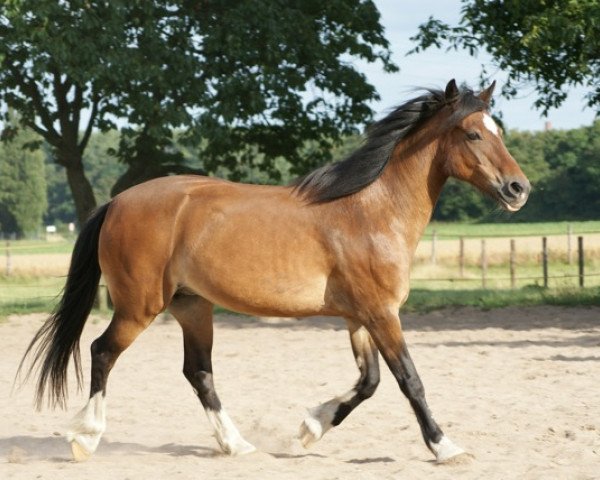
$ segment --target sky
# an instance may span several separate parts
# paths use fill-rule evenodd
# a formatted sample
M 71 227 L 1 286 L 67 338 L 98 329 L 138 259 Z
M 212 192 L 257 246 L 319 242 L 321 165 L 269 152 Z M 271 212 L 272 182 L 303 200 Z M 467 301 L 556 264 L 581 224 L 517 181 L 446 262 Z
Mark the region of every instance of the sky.
M 387 112 L 391 108 L 414 96 L 414 87 L 430 87 L 443 88 L 450 79 L 455 78 L 458 84 L 464 82 L 477 88 L 481 64 L 491 65 L 489 57 L 483 52 L 476 58 L 472 57 L 466 52 L 457 52 L 433 49 L 414 55 L 405 56 L 415 45 L 408 39 L 417 33 L 418 25 L 425 22 L 430 15 L 454 25 L 459 23 L 461 0 L 421 0 L 417 1 L 399 0 L 374 0 L 381 14 L 381 20 L 393 54 L 392 59 L 401 68 L 399 73 L 384 73 L 380 63 L 366 64 L 360 68 L 381 95 L 381 101 L 371 104 L 378 118 Z M 560 109 L 551 110 L 547 118 L 541 117 L 541 113 L 532 107 L 536 98 L 533 87 L 524 89 L 519 98 L 508 100 L 497 96 L 493 114 L 502 111 L 502 117 L 506 127 L 510 129 L 529 130 L 543 130 L 546 121 L 550 121 L 554 129 L 569 129 L 591 124 L 596 113 L 585 105 L 584 95 L 586 91 L 580 88 L 571 90 L 567 99 Z M 497 82 L 497 92 L 504 82 L 505 74 L 499 70 L 493 77 Z M 487 71 L 494 71 L 493 66 Z

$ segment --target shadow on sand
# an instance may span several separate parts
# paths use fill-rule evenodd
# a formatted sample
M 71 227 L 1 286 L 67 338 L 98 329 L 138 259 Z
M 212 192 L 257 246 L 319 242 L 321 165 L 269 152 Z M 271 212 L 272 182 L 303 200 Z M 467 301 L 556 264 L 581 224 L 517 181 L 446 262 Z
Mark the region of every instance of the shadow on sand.
M 56 435 L 51 437 L 21 436 L 4 437 L 0 439 L 0 458 L 4 458 L 13 463 L 26 463 L 32 461 L 71 462 L 72 458 L 69 446 L 64 437 Z M 186 445 L 170 443 L 158 446 L 150 446 L 137 443 L 111 442 L 103 439 L 99 445 L 97 455 L 115 455 L 126 454 L 130 455 L 156 453 L 177 457 L 192 456 L 207 458 L 223 455 L 218 451 L 211 448 L 194 445 Z
M 520 331 L 551 328 L 567 330 L 589 331 L 585 333 L 597 333 L 600 326 L 600 307 L 576 307 L 536 306 L 534 307 L 510 307 L 486 311 L 472 307 L 453 307 L 426 313 L 401 313 L 403 328 L 408 331 L 437 331 L 478 330 L 492 328 Z M 311 329 L 346 330 L 346 323 L 343 318 L 319 316 L 302 318 L 267 318 L 228 314 L 218 314 L 215 318 L 216 324 L 221 327 L 234 329 L 257 328 L 286 329 Z

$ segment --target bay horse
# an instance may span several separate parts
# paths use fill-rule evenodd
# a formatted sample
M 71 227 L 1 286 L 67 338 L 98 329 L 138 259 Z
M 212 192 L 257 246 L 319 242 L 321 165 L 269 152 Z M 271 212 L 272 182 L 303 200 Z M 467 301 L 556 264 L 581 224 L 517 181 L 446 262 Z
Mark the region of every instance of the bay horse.
M 453 79 L 444 90 L 430 90 L 403 104 L 368 129 L 364 144 L 342 161 L 318 169 L 288 186 L 264 186 L 234 183 L 200 176 L 175 176 L 156 179 L 131 188 L 98 209 L 83 227 L 75 244 L 64 293 L 56 309 L 34 337 L 25 354 L 34 356 L 28 373 L 39 367 L 36 402 L 41 407 L 47 386 L 49 403 L 65 407 L 68 363 L 73 356 L 79 385 L 82 379 L 79 340 L 103 274 L 115 311 L 107 330 L 91 344 L 91 386 L 88 404 L 77 414 L 67 435 L 75 460 L 85 459 L 95 451 L 106 426 L 105 401 L 107 378 L 118 357 L 159 314 L 168 308 L 182 328 L 184 343 L 184 374 L 202 403 L 222 451 L 232 455 L 252 452 L 255 448 L 243 438 L 221 404 L 214 387 L 211 354 L 213 338 L 212 310 L 215 304 L 247 315 L 301 317 L 312 315 L 345 317 L 360 377 L 353 389 L 310 410 L 300 429 L 299 438 L 305 447 L 319 440 L 329 429 L 340 424 L 360 403 L 374 394 L 379 382 L 378 353 L 384 359 L 414 411 L 426 445 L 441 463 L 463 453 L 440 429 L 425 400 L 424 389 L 408 351 L 398 312 L 408 296 L 411 259 L 448 176 L 466 181 L 493 198 L 507 211 L 516 211 L 525 204 L 531 184 L 504 145 L 500 129 L 487 111 L 495 84 L 477 94 L 468 89 L 459 89 Z

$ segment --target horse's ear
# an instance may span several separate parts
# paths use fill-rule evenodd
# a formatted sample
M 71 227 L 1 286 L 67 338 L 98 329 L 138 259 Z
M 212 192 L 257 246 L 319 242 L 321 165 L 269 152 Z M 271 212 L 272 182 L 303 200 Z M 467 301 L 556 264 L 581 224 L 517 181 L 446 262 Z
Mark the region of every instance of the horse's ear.
M 454 78 L 448 82 L 448 83 L 445 89 L 445 99 L 447 103 L 451 103 L 454 102 L 459 95 L 459 91 Z
M 478 98 L 484 102 L 485 102 L 485 104 L 489 106 L 492 96 L 494 90 L 496 85 L 496 81 L 494 80 L 490 86 L 486 89 L 481 92 L 478 96 Z

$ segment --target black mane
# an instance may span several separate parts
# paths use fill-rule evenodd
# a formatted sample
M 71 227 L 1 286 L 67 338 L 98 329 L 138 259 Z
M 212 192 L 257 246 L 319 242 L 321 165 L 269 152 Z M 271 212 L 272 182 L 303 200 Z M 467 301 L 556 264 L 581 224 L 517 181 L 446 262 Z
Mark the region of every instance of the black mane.
M 477 97 L 471 89 L 463 89 L 455 98 L 447 99 L 444 90 L 427 89 L 426 93 L 399 106 L 384 118 L 371 125 L 366 131 L 366 138 L 362 146 L 343 160 L 332 164 L 323 166 L 296 180 L 293 184 L 297 192 L 312 203 L 323 203 L 353 194 L 365 188 L 379 177 L 387 164 L 396 145 L 416 131 L 445 106 L 450 105 L 453 111 L 449 117 L 447 126 L 451 126 L 473 112 L 487 110 L 488 105 Z

